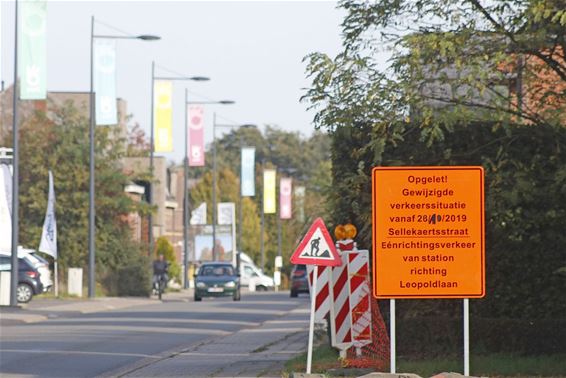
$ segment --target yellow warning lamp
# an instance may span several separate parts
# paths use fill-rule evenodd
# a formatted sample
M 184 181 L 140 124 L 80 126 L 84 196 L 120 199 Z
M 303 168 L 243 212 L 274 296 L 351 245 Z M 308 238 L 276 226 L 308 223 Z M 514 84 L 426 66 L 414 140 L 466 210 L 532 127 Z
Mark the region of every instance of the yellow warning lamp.
M 357 230 L 355 226 L 352 224 L 346 224 L 345 226 L 344 224 L 345 238 L 348 239 L 354 239 L 357 234 Z
M 344 225 L 337 225 L 334 231 L 335 236 L 337 240 L 342 240 L 346 239 L 346 231 Z

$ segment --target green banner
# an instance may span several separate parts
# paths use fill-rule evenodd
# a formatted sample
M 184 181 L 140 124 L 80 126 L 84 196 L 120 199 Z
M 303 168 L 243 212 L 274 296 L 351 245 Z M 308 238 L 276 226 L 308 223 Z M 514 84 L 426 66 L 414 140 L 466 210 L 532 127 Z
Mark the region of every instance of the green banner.
M 47 8 L 45 0 L 31 0 L 21 2 L 20 43 L 20 62 L 19 67 L 21 91 L 19 96 L 23 100 L 29 100 L 46 99 L 46 40 Z

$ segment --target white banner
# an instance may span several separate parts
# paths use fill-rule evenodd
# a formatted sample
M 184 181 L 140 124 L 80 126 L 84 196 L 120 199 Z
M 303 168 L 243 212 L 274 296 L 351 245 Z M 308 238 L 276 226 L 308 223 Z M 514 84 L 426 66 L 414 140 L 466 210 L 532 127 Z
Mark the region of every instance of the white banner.
M 11 195 L 9 193 L 12 184 L 10 172 L 6 164 L 1 164 L 0 167 L 0 250 L 5 251 L 10 251 L 11 249 L 12 226 L 10 206 Z
M 55 212 L 55 198 L 53 178 L 52 172 L 49 170 L 49 188 L 47 208 L 43 227 L 40 245 L 38 251 L 46 253 L 57 259 L 57 232 Z
M 223 202 L 218 204 L 218 219 L 217 223 L 220 225 L 229 225 L 234 224 L 235 204 L 231 202 Z
M 190 220 L 190 224 L 193 225 L 206 225 L 207 223 L 207 206 L 206 202 L 202 202 L 194 211 L 193 209 Z

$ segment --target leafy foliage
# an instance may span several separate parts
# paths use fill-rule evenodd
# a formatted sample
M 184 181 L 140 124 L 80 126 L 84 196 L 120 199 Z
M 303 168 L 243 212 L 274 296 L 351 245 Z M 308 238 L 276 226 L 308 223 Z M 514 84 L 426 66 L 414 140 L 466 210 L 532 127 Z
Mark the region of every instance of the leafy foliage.
M 566 299 L 559 293 L 566 286 L 564 268 L 566 239 L 558 232 L 564 221 L 564 161 L 566 98 L 565 22 L 564 9 L 560 1 L 532 0 L 490 1 L 463 0 L 379 1 L 343 0 L 338 4 L 347 12 L 343 24 L 343 50 L 334 58 L 315 52 L 305 58 L 312 84 L 303 98 L 316 111 L 315 125 L 330 132 L 332 139 L 332 184 L 329 196 L 333 223 L 353 222 L 360 229 L 360 246 L 371 246 L 371 167 L 381 165 L 483 165 L 486 173 L 486 242 L 488 295 L 473 308 L 479 315 L 541 318 L 559 316 L 566 311 Z M 434 314 L 446 305 L 436 301 L 409 301 L 399 305 L 411 314 Z M 385 64 L 377 59 L 387 49 L 393 57 Z
M 50 108 L 49 118 L 42 112 L 37 112 L 23 120 L 20 130 L 20 243 L 25 246 L 38 246 L 46 207 L 48 186 L 48 170 L 53 170 L 56 198 L 56 215 L 57 219 L 59 263 L 63 273 L 69 267 L 81 267 L 86 270 L 88 263 L 88 245 L 89 152 L 88 133 L 89 121 L 70 102 L 60 107 Z M 105 291 L 111 294 L 139 294 L 147 279 L 148 262 L 143 256 L 139 245 L 131 240 L 130 230 L 124 216 L 131 212 L 147 212 L 144 207 L 128 198 L 124 192 L 124 187 L 130 179 L 122 173 L 119 163 L 125 152 L 124 145 L 117 130 L 112 128 L 98 127 L 96 131 L 95 150 L 96 247 L 97 281 L 103 282 Z M 144 267 L 140 273 L 129 277 L 124 281 L 123 270 L 130 266 Z

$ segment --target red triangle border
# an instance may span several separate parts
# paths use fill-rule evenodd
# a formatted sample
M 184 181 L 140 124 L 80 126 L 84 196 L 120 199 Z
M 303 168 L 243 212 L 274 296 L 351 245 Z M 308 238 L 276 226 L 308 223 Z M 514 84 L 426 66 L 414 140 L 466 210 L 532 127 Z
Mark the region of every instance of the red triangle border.
M 323 266 L 342 266 L 342 260 L 337 251 L 333 240 L 321 217 L 315 219 L 315 220 L 301 241 L 290 259 L 291 263 L 296 264 L 314 265 Z M 300 255 L 306 246 L 310 241 L 315 231 L 319 228 L 326 242 L 329 246 L 333 260 L 301 257 Z

